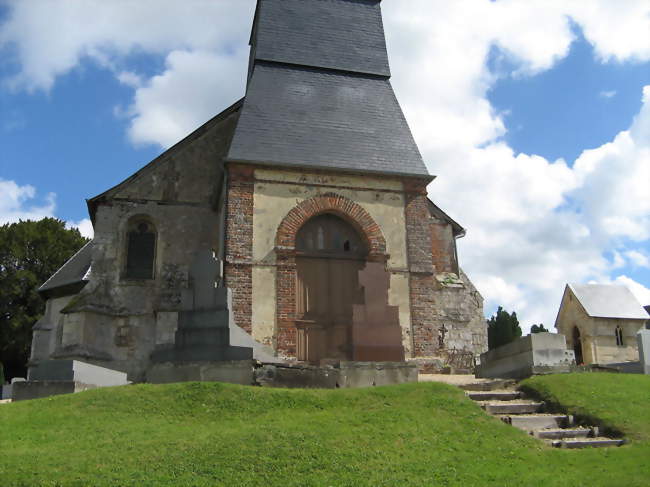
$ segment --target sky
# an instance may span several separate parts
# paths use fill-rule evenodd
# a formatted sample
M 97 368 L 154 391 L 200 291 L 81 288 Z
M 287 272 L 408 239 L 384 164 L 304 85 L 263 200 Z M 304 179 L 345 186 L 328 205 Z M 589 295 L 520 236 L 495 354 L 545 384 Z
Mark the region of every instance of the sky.
M 488 317 L 499 305 L 518 314 L 523 330 L 538 322 L 552 328 L 566 282 L 626 284 L 642 304 L 650 304 L 650 1 L 641 0 L 383 0 L 382 9 L 395 91 L 430 172 L 438 178 L 428 187 L 431 199 L 468 230 L 458 244 L 461 265 L 484 297 Z M 92 237 L 85 202 L 129 176 L 167 148 L 244 95 L 250 29 L 255 0 L 0 0 L 0 223 L 54 216 Z

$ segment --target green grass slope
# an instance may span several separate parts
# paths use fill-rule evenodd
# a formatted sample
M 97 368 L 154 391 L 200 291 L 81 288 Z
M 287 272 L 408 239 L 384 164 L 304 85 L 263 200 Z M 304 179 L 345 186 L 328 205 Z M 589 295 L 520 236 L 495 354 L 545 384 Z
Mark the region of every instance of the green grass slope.
M 417 384 L 359 390 L 277 390 L 208 383 L 192 383 L 162 386 L 142 385 L 92 391 L 0 406 L 0 485 L 5 486 L 166 485 L 201 486 L 419 486 L 448 485 L 483 486 L 647 485 L 650 478 L 648 430 L 646 415 L 650 378 L 628 383 L 618 380 L 605 383 L 614 390 L 599 398 L 599 405 L 614 425 L 635 433 L 635 442 L 622 448 L 573 451 L 552 449 L 485 414 L 458 389 L 440 384 Z M 561 397 L 564 388 L 583 390 L 575 395 L 574 405 L 591 404 L 590 392 L 606 374 L 544 377 L 546 390 Z M 622 400 L 643 403 L 630 408 L 636 419 L 626 419 L 613 408 Z M 631 394 L 642 386 L 646 395 Z M 529 386 L 543 388 L 533 380 Z

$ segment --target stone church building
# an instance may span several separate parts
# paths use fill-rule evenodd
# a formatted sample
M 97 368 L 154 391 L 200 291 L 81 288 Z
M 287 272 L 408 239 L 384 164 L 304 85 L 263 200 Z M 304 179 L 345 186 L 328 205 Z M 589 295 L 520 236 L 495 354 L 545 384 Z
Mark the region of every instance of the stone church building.
M 487 350 L 487 335 L 481 296 L 459 266 L 455 243 L 466 231 L 427 197 L 427 187 L 434 178 L 426 168 L 392 88 L 379 0 L 259 0 L 252 29 L 246 95 L 121 183 L 87 202 L 95 237 L 39 289 L 47 301 L 47 312 L 34 328 L 32 363 L 55 358 L 75 359 L 127 372 L 131 381 L 143 381 L 154 357 L 162 355 L 188 337 L 180 330 L 189 310 L 201 310 L 195 286 L 212 256 L 217 264 L 211 289 L 230 289 L 229 305 L 216 308 L 210 319 L 230 319 L 267 355 L 278 359 L 322 364 L 334 361 L 412 361 L 423 370 L 437 369 Z M 207 319 L 194 321 L 193 329 L 210 326 Z M 209 341 L 194 346 L 209 348 Z
M 567 284 L 565 288 L 555 324 L 558 333 L 565 336 L 568 347 L 574 350 L 577 364 L 618 364 L 628 362 L 635 362 L 639 360 L 639 354 L 636 336 L 640 329 L 644 328 L 649 315 L 627 287 L 619 285 L 587 284 Z

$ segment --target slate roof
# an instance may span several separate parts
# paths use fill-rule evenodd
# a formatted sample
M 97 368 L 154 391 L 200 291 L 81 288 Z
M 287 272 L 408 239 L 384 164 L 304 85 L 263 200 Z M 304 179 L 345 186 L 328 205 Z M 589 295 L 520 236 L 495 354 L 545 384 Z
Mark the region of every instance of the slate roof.
M 379 0 L 260 0 L 256 14 L 256 27 L 253 31 L 251 43 L 255 46 L 253 59 L 386 76 L 390 75 Z
M 259 0 L 251 42 L 251 64 L 246 96 L 227 158 L 231 162 L 320 169 L 333 169 L 395 175 L 430 177 L 389 81 L 390 77 L 379 0 Z
M 267 64 L 258 64 L 252 77 L 228 156 L 230 161 L 271 163 L 277 165 L 355 170 L 383 173 L 429 175 L 388 80 L 314 69 Z
M 85 284 L 88 280 L 88 275 L 91 264 L 92 242 L 89 242 L 75 254 L 54 274 L 38 289 L 38 292 L 46 294 L 57 289 L 71 286 L 79 284 Z
M 430 214 L 435 218 L 448 222 L 452 226 L 453 234 L 455 238 L 463 238 L 466 234 L 466 230 L 458 223 L 454 220 L 445 212 L 436 205 L 434 204 L 432 200 L 428 198 L 428 202 L 429 210 Z
M 611 285 L 589 284 L 584 285 L 572 284 L 568 284 L 568 286 L 584 308 L 588 315 L 592 317 L 634 319 L 640 319 L 647 320 L 649 316 L 628 288 L 620 285 Z

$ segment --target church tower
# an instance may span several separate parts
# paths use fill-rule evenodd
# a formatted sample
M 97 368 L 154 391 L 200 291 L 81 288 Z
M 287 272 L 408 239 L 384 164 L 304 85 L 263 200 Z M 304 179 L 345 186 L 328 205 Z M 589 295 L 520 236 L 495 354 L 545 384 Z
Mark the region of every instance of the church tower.
M 255 357 L 320 364 L 346 361 L 415 362 L 422 371 L 470 367 L 475 354 L 487 350 L 486 328 L 481 297 L 458 265 L 455 240 L 466 231 L 427 197 L 427 185 L 432 182 L 392 88 L 379 0 L 258 0 L 250 42 L 251 48 L 245 98 L 233 104 L 123 182 L 87 202 L 96 237 L 39 289 L 48 302 L 46 314 L 35 328 L 32 358 L 34 366 L 52 359 L 75 359 L 127 372 L 131 381 L 143 381 L 156 357 L 191 355 L 192 347 L 205 347 L 198 336 L 217 336 L 197 328 L 205 310 L 198 303 L 211 303 L 210 311 L 230 320 L 230 332 L 221 330 L 220 346 L 253 347 Z

